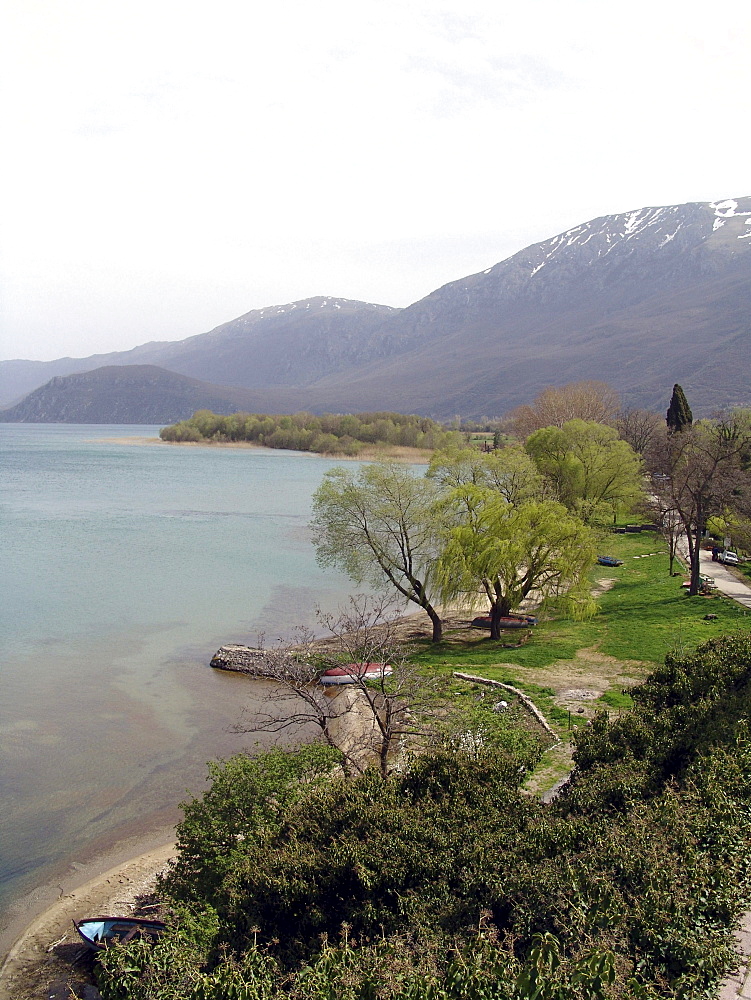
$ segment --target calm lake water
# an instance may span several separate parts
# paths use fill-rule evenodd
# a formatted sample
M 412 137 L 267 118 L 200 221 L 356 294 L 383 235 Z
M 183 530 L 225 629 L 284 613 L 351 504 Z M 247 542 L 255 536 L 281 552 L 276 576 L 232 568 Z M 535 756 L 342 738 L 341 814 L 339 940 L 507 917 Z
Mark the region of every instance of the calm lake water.
M 290 635 L 297 624 L 315 625 L 315 606 L 334 611 L 351 588 L 345 577 L 317 567 L 307 528 L 311 496 L 332 461 L 297 453 L 133 443 L 123 439 L 156 437 L 159 429 L 140 426 L 0 425 L 0 595 L 0 915 L 25 892 L 60 873 L 70 862 L 134 832 L 174 823 L 179 801 L 204 787 L 205 761 L 240 750 L 255 740 L 227 732 L 249 699 L 264 694 L 257 682 L 211 670 L 207 662 L 225 641 L 255 644 L 260 631 L 270 641 Z

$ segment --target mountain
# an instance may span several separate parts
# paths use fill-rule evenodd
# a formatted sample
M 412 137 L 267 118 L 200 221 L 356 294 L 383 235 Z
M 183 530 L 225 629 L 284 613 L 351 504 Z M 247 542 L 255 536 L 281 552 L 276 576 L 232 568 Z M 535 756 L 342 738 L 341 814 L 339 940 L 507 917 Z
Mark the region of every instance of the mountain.
M 531 398 L 546 385 L 595 378 L 612 384 L 629 404 L 665 408 L 673 382 L 680 382 L 697 411 L 751 402 L 751 197 L 718 203 L 652 208 L 596 219 L 524 250 L 485 271 L 444 286 L 395 316 L 386 331 L 394 359 L 319 382 L 307 402 L 308 408 L 327 408 L 334 398 L 342 410 L 352 406 L 398 408 L 408 384 L 411 407 L 430 416 L 499 414 Z
M 650 208 L 595 219 L 526 249 L 484 271 L 450 283 L 403 310 L 340 299 L 314 299 L 252 312 L 208 333 L 175 343 L 146 344 L 136 350 L 107 356 L 109 364 L 148 363 L 220 383 L 255 389 L 266 410 L 308 409 L 316 412 L 391 409 L 437 417 L 499 415 L 534 396 L 546 385 L 586 379 L 605 380 L 621 392 L 626 404 L 665 409 L 673 382 L 681 383 L 696 414 L 751 401 L 751 197 L 714 202 Z M 82 369 L 103 364 L 101 357 L 77 362 Z M 45 369 L 49 379 L 55 365 L 74 363 L 65 358 Z M 0 380 L 5 367 L 31 362 L 0 362 Z M 26 379 L 43 377 L 38 370 L 23 372 Z
M 371 332 L 400 311 L 391 307 L 338 298 L 317 298 L 251 311 L 206 333 L 175 342 L 149 342 L 128 351 L 97 355 L 82 359 L 65 358 L 49 362 L 15 360 L 0 362 L 0 406 L 15 402 L 26 393 L 42 385 L 55 376 L 87 371 L 106 366 L 150 364 L 222 385 L 261 388 L 268 385 L 306 385 L 326 375 L 349 369 L 362 362 L 361 347 Z
M 188 417 L 199 408 L 225 413 L 258 409 L 256 395 L 250 390 L 214 385 L 148 365 L 102 367 L 90 372 L 55 377 L 11 408 L 0 411 L 0 422 L 84 423 L 121 423 L 168 424 Z

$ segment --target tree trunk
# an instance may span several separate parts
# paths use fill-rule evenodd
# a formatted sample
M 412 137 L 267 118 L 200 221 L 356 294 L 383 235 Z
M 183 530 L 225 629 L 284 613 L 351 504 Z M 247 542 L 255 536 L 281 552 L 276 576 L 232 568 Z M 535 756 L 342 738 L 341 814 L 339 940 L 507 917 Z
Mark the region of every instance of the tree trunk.
M 432 623 L 432 642 L 437 643 L 442 641 L 442 620 L 431 604 L 428 604 L 425 609 Z
M 690 596 L 696 596 L 699 591 L 699 555 L 700 551 L 699 534 L 694 536 L 690 527 L 687 534 L 688 545 L 689 561 L 690 578 L 688 591 Z
M 494 602 L 491 608 L 491 621 L 490 638 L 498 641 L 501 637 L 501 631 L 500 620 L 509 614 L 510 610 L 510 600 L 506 597 L 501 597 Z
M 700 587 L 700 561 L 701 541 L 705 520 L 704 505 L 701 501 L 697 506 L 696 529 L 696 534 L 694 537 L 689 530 L 688 537 L 691 575 L 690 576 L 689 596 L 695 596 L 699 593 Z
M 428 598 L 424 584 L 416 578 L 410 577 L 409 581 L 414 590 L 416 597 L 410 597 L 404 590 L 400 591 L 412 600 L 419 605 L 428 615 L 432 624 L 432 642 L 436 643 L 442 641 L 442 622 L 440 617 Z

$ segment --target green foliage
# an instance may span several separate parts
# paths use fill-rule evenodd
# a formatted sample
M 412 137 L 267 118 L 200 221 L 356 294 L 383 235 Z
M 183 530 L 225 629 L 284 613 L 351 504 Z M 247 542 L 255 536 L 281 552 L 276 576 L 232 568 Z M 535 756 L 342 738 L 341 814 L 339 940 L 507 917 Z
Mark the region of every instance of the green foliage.
M 561 427 L 553 426 L 543 428 L 530 435 L 525 446 L 528 453 L 534 460 L 540 473 L 546 478 L 555 497 L 571 511 L 577 513 L 587 524 L 620 507 L 632 508 L 642 494 L 641 469 L 640 460 L 628 443 L 620 438 L 613 427 L 591 421 L 575 419 L 565 422 Z
M 401 773 L 385 777 L 372 770 L 352 780 L 303 785 L 252 839 L 264 848 L 240 852 L 211 890 L 216 908 L 199 899 L 176 913 L 171 929 L 152 950 L 135 943 L 106 953 L 101 977 L 104 1000 L 221 1000 L 225 998 L 333 1000 L 636 1000 L 708 998 L 734 961 L 732 927 L 751 899 L 751 749 L 746 722 L 751 704 L 751 636 L 717 639 L 687 656 L 673 656 L 634 692 L 634 712 L 616 721 L 600 714 L 591 728 L 577 735 L 576 773 L 554 803 L 546 808 L 520 792 L 520 783 L 534 759 L 489 746 L 437 751 L 418 757 Z M 223 816 L 218 799 L 236 797 L 228 772 L 214 794 L 211 812 Z
M 509 503 L 516 504 L 542 499 L 545 492 L 543 479 L 529 455 L 519 446 L 509 446 L 487 453 L 481 453 L 474 449 L 450 449 L 438 451 L 433 455 L 426 475 L 448 489 L 453 489 L 470 484 L 493 489 Z
M 240 949 L 247 946 L 251 926 L 261 926 L 265 934 L 278 940 L 287 963 L 307 959 L 323 933 L 332 939 L 345 921 L 355 937 L 400 934 L 435 922 L 451 931 L 473 921 L 479 907 L 486 852 L 497 853 L 515 842 L 529 815 L 540 807 L 522 797 L 518 785 L 538 754 L 524 762 L 499 750 L 451 751 L 419 756 L 406 773 L 383 778 L 373 770 L 349 782 L 337 782 L 306 800 L 304 807 L 291 811 L 287 823 L 261 855 L 247 856 L 228 883 L 231 944 Z
M 99 955 L 98 983 L 103 1000 L 183 1000 L 197 996 L 195 990 L 200 977 L 200 971 L 209 961 L 219 929 L 219 921 L 216 913 L 207 907 L 201 913 L 184 906 L 174 908 L 165 933 L 154 944 L 140 938 L 126 944 L 108 949 Z
M 427 418 L 388 412 L 314 416 L 308 413 L 288 415 L 272 415 L 237 413 L 227 416 L 218 415 L 206 410 L 199 410 L 189 419 L 164 428 L 160 432 L 161 440 L 175 442 L 253 442 L 267 447 L 355 457 L 367 446 L 409 447 L 430 450 L 437 448 L 456 447 L 461 441 L 461 435 Z
M 692 414 L 683 390 L 679 384 L 675 384 L 673 390 L 668 410 L 666 416 L 666 421 L 668 429 L 672 432 L 679 432 L 691 426 L 693 421 Z
M 370 463 L 357 470 L 334 468 L 327 473 L 313 498 L 312 533 L 318 561 L 323 565 L 341 568 L 358 584 L 366 581 L 377 587 L 393 587 L 405 598 L 426 610 L 433 624 L 434 639 L 440 639 L 441 623 L 434 606 L 435 594 L 433 584 L 444 523 L 437 506 L 438 486 L 433 481 L 416 475 L 404 465 L 393 463 Z
M 592 534 L 578 519 L 570 517 L 561 505 L 550 501 L 530 502 L 517 506 L 508 503 L 494 491 L 468 484 L 453 492 L 457 509 L 469 511 L 468 515 L 452 528 L 438 564 L 444 597 L 449 599 L 463 593 L 475 593 L 483 588 L 490 603 L 493 638 L 498 638 L 497 619 L 519 605 L 534 590 L 544 597 L 566 598 L 573 606 L 590 604 L 580 587 L 595 558 Z
M 328 776 L 339 759 L 339 755 L 327 745 L 313 744 L 294 750 L 274 749 L 255 757 L 239 754 L 227 760 L 209 764 L 210 786 L 203 796 L 182 803 L 184 818 L 177 828 L 178 855 L 164 881 L 164 887 L 172 899 L 186 901 L 198 900 L 213 903 L 224 878 L 248 852 L 262 850 L 263 840 L 279 828 L 289 807 L 302 793 Z

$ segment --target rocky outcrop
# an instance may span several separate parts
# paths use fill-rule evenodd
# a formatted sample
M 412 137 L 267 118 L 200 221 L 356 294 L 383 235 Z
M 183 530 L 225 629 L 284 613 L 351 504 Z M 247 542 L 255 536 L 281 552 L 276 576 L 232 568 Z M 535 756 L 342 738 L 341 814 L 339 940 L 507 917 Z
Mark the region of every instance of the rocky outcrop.
M 276 650 L 271 654 L 267 650 L 250 647 L 240 644 L 228 644 L 221 647 L 212 658 L 210 662 L 211 667 L 224 670 L 244 673 L 259 677 L 278 677 L 279 671 L 280 658 L 286 659 L 290 664 L 295 662 L 295 658 L 291 654 Z

